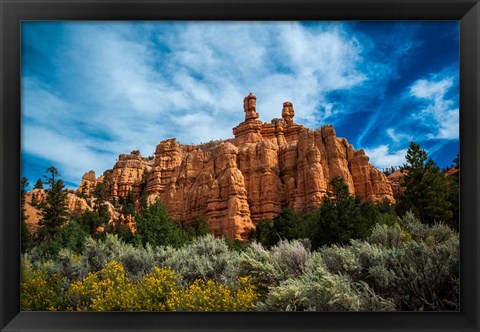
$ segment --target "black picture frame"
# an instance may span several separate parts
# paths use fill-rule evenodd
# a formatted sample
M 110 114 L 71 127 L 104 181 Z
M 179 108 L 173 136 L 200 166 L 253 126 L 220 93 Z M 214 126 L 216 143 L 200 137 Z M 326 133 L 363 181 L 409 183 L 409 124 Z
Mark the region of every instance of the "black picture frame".
M 0 331 L 188 331 L 286 331 L 372 331 L 479 331 L 480 305 L 479 213 L 480 131 L 480 6 L 478 0 L 265 0 L 124 0 L 118 1 L 98 0 L 0 0 L 1 21 L 0 154 Z M 207 313 L 93 312 L 87 313 L 71 312 L 20 312 L 19 291 L 20 257 L 20 131 L 20 24 L 21 20 L 460 20 L 460 151 L 462 170 L 460 181 L 461 195 L 460 227 L 461 255 L 461 285 L 460 312 L 402 312 L 368 313 L 351 312 L 277 313 Z

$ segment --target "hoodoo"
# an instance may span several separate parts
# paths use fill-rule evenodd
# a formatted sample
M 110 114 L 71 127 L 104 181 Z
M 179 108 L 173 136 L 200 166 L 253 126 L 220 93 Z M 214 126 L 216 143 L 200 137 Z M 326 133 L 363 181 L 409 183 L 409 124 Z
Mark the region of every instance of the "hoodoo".
M 225 235 L 232 239 L 245 239 L 259 220 L 276 217 L 282 209 L 287 207 L 299 212 L 318 207 L 329 190 L 330 179 L 341 176 L 348 186 L 351 193 L 373 201 L 388 200 L 394 202 L 391 184 L 383 173 L 370 164 L 364 150 L 356 150 L 343 138 L 337 137 L 334 127 L 328 124 L 314 131 L 294 122 L 294 105 L 288 101 L 284 102 L 281 112 L 282 118 L 273 119 L 270 123 L 260 121 L 256 106 L 256 97 L 250 93 L 244 100 L 245 120 L 232 129 L 234 138 L 197 145 L 180 145 L 175 138 L 161 141 L 156 148 L 153 161 L 142 157 L 139 151 L 121 155 L 112 170 L 108 170 L 96 181 L 91 171 L 83 177 L 79 190 L 91 190 L 97 181 L 107 181 L 110 197 L 117 199 L 132 192 L 138 197 L 142 186 L 146 185 L 150 202 L 159 198 L 173 218 L 187 223 L 206 218 L 213 233 L 219 236 Z

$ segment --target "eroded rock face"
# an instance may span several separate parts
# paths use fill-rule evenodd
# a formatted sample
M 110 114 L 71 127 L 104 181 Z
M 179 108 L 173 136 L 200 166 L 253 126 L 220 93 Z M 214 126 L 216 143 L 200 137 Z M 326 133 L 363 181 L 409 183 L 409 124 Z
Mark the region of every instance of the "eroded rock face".
M 200 145 L 181 145 L 174 139 L 163 140 L 156 148 L 154 161 L 148 161 L 135 151 L 128 155 L 121 155 L 112 170 L 105 172 L 105 181 L 109 182 L 111 198 L 123 197 L 131 190 L 138 197 L 145 178 L 150 202 L 160 199 L 172 217 L 187 223 L 200 219 L 206 219 L 215 235 L 225 235 L 232 239 L 245 239 L 259 220 L 275 217 L 286 206 L 298 212 L 318 207 L 330 189 L 330 180 L 339 175 L 347 183 L 350 193 L 374 201 L 388 200 L 394 203 L 392 187 L 384 174 L 371 165 L 363 150 L 356 151 L 346 139 L 337 137 L 334 127 L 327 124 L 315 131 L 294 123 L 294 106 L 290 101 L 283 104 L 281 119 L 273 119 L 270 124 L 259 121 L 256 106 L 256 97 L 251 94 L 244 99 L 245 120 L 233 129 L 234 138 Z
M 405 174 L 404 172 L 400 170 L 396 170 L 387 177 L 387 178 L 390 182 L 394 196 L 403 195 L 404 191 L 405 191 L 405 187 L 402 185 Z
M 105 174 L 105 179 L 109 184 L 111 198 L 116 200 L 122 197 L 126 197 L 129 192 L 133 192 L 136 196 L 139 196 L 145 181 L 144 173 L 149 174 L 152 168 L 152 162 L 142 157 L 138 150 L 134 150 L 129 154 L 120 154 L 118 160 L 112 170 L 108 170 Z
M 39 206 L 46 200 L 47 194 L 45 190 L 41 189 L 34 189 L 25 193 L 25 213 L 27 217 L 26 224 L 29 231 L 35 234 L 39 227 L 38 222 L 40 221 L 41 217 Z M 86 199 L 82 198 L 71 192 L 67 192 L 66 203 L 68 212 L 78 215 L 81 215 L 87 211 L 92 211 L 93 207 L 87 203 Z
M 91 171 L 86 172 L 82 177 L 80 185 L 76 192 L 79 195 L 91 196 L 93 193 L 95 189 L 97 183 L 97 179 L 93 170 L 89 170 Z

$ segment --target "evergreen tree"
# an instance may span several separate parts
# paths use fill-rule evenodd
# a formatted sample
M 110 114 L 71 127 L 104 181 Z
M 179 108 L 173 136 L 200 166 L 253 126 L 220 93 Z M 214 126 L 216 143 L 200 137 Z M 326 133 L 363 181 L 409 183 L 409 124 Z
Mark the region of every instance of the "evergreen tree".
M 310 230 L 310 237 L 313 248 L 318 248 L 324 245 L 337 244 L 346 244 L 352 239 L 365 239 L 369 236 L 374 225 L 385 220 L 378 206 L 368 201 L 363 201 L 358 197 L 350 196 L 348 186 L 341 177 L 334 177 L 330 183 L 332 189 L 327 196 L 319 209 L 308 213 L 305 217 Z
M 93 192 L 93 195 L 96 199 L 97 204 L 100 204 L 108 200 L 108 184 L 106 181 L 102 181 L 97 183 Z
M 333 201 L 338 204 L 344 202 L 350 198 L 349 189 L 348 185 L 345 182 L 343 178 L 339 177 L 333 177 L 330 182 L 330 185 L 332 189 L 332 191 L 327 193 L 327 198 L 332 201 Z
M 45 177 L 48 187 L 46 191 L 47 194 L 45 202 L 40 203 L 41 214 L 42 218 L 39 223 L 40 227 L 39 234 L 43 240 L 50 240 L 57 234 L 59 230 L 66 222 L 69 214 L 67 209 L 66 200 L 67 194 L 65 190 L 65 185 L 62 179 L 56 179 L 60 177 L 58 170 L 52 166 L 47 169 Z
M 38 247 L 39 251 L 43 253 L 47 257 L 53 257 L 57 256 L 61 249 L 68 249 L 76 253 L 81 253 L 84 247 L 88 235 L 80 225 L 75 220 L 71 220 L 66 224 L 59 228 L 57 232 L 54 237 L 47 241 L 41 243 Z
M 39 177 L 36 182 L 33 189 L 43 189 L 43 183 L 41 179 Z
M 33 238 L 28 229 L 26 224 L 27 216 L 25 212 L 25 199 L 26 189 L 29 185 L 28 179 L 26 177 L 22 177 L 20 181 L 21 197 L 21 249 L 22 253 L 24 253 L 33 246 Z
M 35 207 L 36 207 L 38 202 L 37 201 L 37 197 L 36 193 L 32 193 L 31 198 L 31 205 Z
M 449 184 L 449 189 L 450 187 L 448 198 L 452 205 L 452 218 L 446 221 L 449 226 L 454 229 L 458 231 L 459 229 L 459 221 L 460 187 L 459 180 L 460 174 L 458 172 L 447 176 L 447 180 Z M 457 153 L 457 157 L 453 160 L 454 164 L 453 167 L 460 170 L 459 160 L 459 156 Z
M 387 167 L 387 168 L 383 170 L 383 173 L 387 176 L 393 173 L 397 170 L 397 168 L 393 166 L 389 167 Z
M 108 188 L 108 184 L 106 180 L 102 182 L 97 183 L 92 195 L 96 198 L 95 205 L 95 211 L 98 217 L 98 222 L 95 222 L 95 224 L 100 223 L 97 226 L 108 223 L 111 217 L 107 206 L 105 203 L 107 202 L 109 193 Z
M 129 215 L 134 215 L 135 213 L 135 196 L 133 192 L 129 190 L 126 196 L 124 197 L 120 197 L 119 200 L 119 204 L 121 205 L 122 209 L 122 213 L 125 217 Z
M 303 219 L 291 209 L 283 209 L 278 216 L 277 216 L 272 220 L 262 220 L 256 225 L 255 236 L 258 242 L 267 247 L 273 246 L 281 240 L 289 240 L 309 237 L 307 226 L 304 219 Z
M 105 219 L 100 216 L 98 212 L 99 211 L 85 211 L 83 215 L 82 215 L 76 219 L 78 224 L 83 230 L 85 232 L 91 235 L 92 236 L 96 235 L 96 232 L 97 228 L 101 226 L 106 224 L 106 223 Z
M 121 223 L 117 220 L 117 221 L 113 223 L 107 224 L 106 229 L 106 233 L 109 233 L 117 235 L 119 239 L 120 239 L 126 243 L 133 244 L 139 244 L 141 241 L 138 236 L 135 236 L 132 232 L 129 226 Z M 104 236 L 99 234 L 99 238 L 100 237 Z
M 187 239 L 187 236 L 183 230 L 181 224 L 171 219 L 161 202 L 157 200 L 155 203 L 149 206 L 143 215 L 138 215 L 136 219 L 136 236 L 142 244 L 149 243 L 154 246 L 169 245 L 176 247 L 183 245 Z
M 460 169 L 459 154 L 458 152 L 457 155 L 455 159 L 453 160 L 454 164 L 453 166 L 458 169 Z
M 24 222 L 27 218 L 27 217 L 25 214 L 25 208 L 24 210 L 25 205 L 25 201 L 26 187 L 30 186 L 29 185 L 29 182 L 27 177 L 22 177 L 20 180 L 20 184 L 21 202 L 21 218 Z
M 80 193 L 76 194 L 81 198 L 86 199 L 87 184 L 85 181 L 81 187 Z
M 147 189 L 148 177 L 148 172 L 146 168 L 145 168 L 143 172 L 141 185 L 140 188 L 141 191 L 139 203 L 139 213 L 143 214 L 147 209 L 148 207 L 148 193 Z
M 188 223 L 188 225 L 184 222 L 181 223 L 182 227 L 184 230 L 187 237 L 191 240 L 195 238 L 196 237 L 200 237 L 211 233 L 209 225 L 207 221 L 202 219 L 197 219 L 192 222 Z
M 405 187 L 404 193 L 398 199 L 397 211 L 399 215 L 403 215 L 406 211 L 411 210 L 423 222 L 429 224 L 442 221 L 446 222 L 451 221 L 453 214 L 452 210 L 453 206 L 449 199 L 449 194 L 450 190 L 448 181 L 434 161 L 428 158 L 427 152 L 423 149 L 415 142 L 411 142 L 406 156 L 407 163 L 402 166 L 405 175 L 401 185 Z

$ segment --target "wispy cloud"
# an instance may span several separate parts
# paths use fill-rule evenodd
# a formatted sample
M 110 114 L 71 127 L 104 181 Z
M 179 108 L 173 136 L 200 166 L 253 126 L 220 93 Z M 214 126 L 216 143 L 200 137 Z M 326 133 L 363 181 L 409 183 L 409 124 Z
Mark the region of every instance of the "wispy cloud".
M 22 102 L 22 148 L 24 152 L 63 166 L 68 181 L 78 183 L 84 171 L 92 169 L 99 173 L 113 165 L 118 154 L 138 149 L 145 155 L 153 154 L 156 143 L 165 138 L 175 137 L 185 144 L 232 137 L 231 129 L 244 119 L 242 99 L 251 91 L 258 96 L 257 108 L 263 122 L 281 116 L 282 101 L 289 100 L 294 103 L 297 122 L 314 129 L 327 122 L 343 127 L 354 136 L 352 141 L 359 147 L 373 147 L 371 161 L 378 167 L 397 160 L 405 142 L 413 135 L 399 126 L 402 122 L 395 118 L 400 104 L 392 108 L 392 101 L 405 98 L 401 91 L 406 84 L 390 92 L 390 83 L 398 79 L 407 60 L 416 55 L 423 42 L 415 39 L 415 30 L 396 25 L 392 31 L 397 38 L 394 43 L 386 36 L 357 31 L 353 24 L 334 22 L 243 22 L 97 23 L 25 22 L 23 27 Z M 450 97 L 454 84 L 449 87 L 436 76 L 409 80 L 409 101 L 414 98 L 422 107 L 422 120 L 432 126 L 428 131 L 430 139 L 455 138 L 454 127 L 450 121 L 457 106 Z M 389 121 L 385 131 L 384 121 Z M 388 45 L 398 44 L 397 49 Z
M 389 145 L 385 144 L 386 145 L 381 145 L 374 148 L 365 149 L 366 154 L 370 157 L 370 162 L 375 165 L 379 168 L 382 169 L 393 166 L 402 166 L 406 162 L 405 157 L 407 149 L 403 149 L 394 151 L 390 151 Z
M 423 101 L 422 108 L 416 117 L 430 126 L 436 126 L 437 132 L 427 134 L 430 139 L 458 139 L 459 133 L 459 121 L 458 96 L 458 90 L 454 84 L 456 77 L 445 74 L 436 74 L 426 79 L 420 79 L 414 82 L 410 88 L 410 95 Z M 450 98 L 446 95 L 453 89 L 457 90 Z
M 23 75 L 24 135 L 24 150 L 65 165 L 73 163 L 66 177 L 78 180 L 82 172 L 91 168 L 99 172 L 106 168 L 108 158 L 113 165 L 112 155 L 139 148 L 145 154 L 152 154 L 156 143 L 162 139 L 173 136 L 186 143 L 196 143 L 213 139 L 231 137 L 231 128 L 243 119 L 242 98 L 251 91 L 257 93 L 259 111 L 264 122 L 280 116 L 282 102 L 289 99 L 294 101 L 301 121 L 314 126 L 322 122 L 317 112 L 331 113 L 331 105 L 324 101 L 324 94 L 332 90 L 349 88 L 364 81 L 364 76 L 355 66 L 360 60 L 361 46 L 336 25 L 327 26 L 320 31 L 310 31 L 298 23 L 269 24 L 261 23 L 252 24 L 238 23 L 210 24 L 200 23 L 139 26 L 71 23 L 61 27 L 70 38 L 60 53 L 66 57 L 55 54 L 57 69 L 65 75 L 52 85 L 50 76 Z M 43 44 L 37 52 L 50 53 Z M 26 28 L 35 29 L 35 23 L 29 23 Z M 40 135 L 49 139 L 38 140 Z
M 395 129 L 393 128 L 388 128 L 386 131 L 387 135 L 396 143 L 398 143 L 408 141 L 408 142 L 413 140 L 413 136 L 408 134 L 402 133 L 397 133 Z

